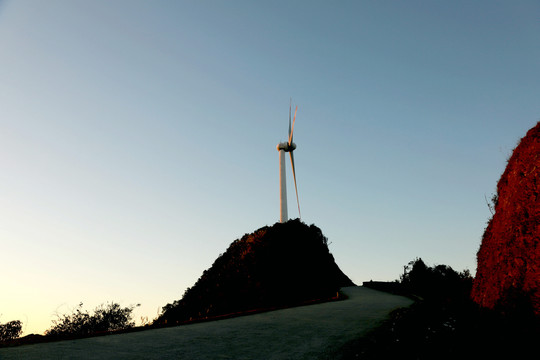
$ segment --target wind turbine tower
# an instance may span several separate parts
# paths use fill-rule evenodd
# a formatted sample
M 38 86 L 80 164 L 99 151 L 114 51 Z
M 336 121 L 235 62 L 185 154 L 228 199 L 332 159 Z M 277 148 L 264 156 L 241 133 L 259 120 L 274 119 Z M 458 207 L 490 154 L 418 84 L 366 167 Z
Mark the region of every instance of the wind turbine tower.
M 289 152 L 291 163 L 298 207 L 299 218 L 301 217 L 295 173 L 295 169 L 293 152 L 296 148 L 296 144 L 293 141 L 293 134 L 297 108 L 295 108 L 295 112 L 291 128 L 291 106 L 290 104 L 289 115 L 289 136 L 287 142 L 282 142 L 277 145 L 277 149 L 279 152 L 279 157 L 280 191 L 280 222 L 283 223 L 288 221 L 287 201 L 286 180 L 285 152 Z

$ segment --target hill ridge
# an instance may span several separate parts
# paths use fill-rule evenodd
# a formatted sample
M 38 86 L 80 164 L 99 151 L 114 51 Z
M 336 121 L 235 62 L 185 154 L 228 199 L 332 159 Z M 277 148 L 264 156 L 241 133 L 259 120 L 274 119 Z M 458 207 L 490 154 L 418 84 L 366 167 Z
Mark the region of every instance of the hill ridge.
M 217 258 L 209 269 L 205 270 L 193 287 L 187 289 L 182 298 L 164 306 L 161 316 L 157 319 L 157 323 L 164 324 L 179 323 L 229 314 L 254 310 L 297 305 L 311 300 L 335 297 L 336 293 L 341 287 L 355 285 L 352 281 L 340 270 L 328 248 L 327 239 L 319 228 L 313 224 L 309 226 L 299 220 L 290 221 L 262 227 L 232 242 L 224 253 Z

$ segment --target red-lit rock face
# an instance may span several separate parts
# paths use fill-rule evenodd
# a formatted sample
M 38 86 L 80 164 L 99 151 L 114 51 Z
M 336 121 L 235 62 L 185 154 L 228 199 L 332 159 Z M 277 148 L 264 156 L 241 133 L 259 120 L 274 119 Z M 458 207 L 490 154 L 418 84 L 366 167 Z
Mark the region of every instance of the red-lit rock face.
M 531 305 L 536 315 L 540 315 L 540 249 L 539 244 L 540 228 L 540 122 L 530 130 L 515 149 L 497 186 L 498 200 L 495 207 L 495 213 L 484 233 L 481 245 L 477 255 L 477 271 L 472 292 L 472 299 L 482 306 L 489 308 L 499 308 L 504 311 Z

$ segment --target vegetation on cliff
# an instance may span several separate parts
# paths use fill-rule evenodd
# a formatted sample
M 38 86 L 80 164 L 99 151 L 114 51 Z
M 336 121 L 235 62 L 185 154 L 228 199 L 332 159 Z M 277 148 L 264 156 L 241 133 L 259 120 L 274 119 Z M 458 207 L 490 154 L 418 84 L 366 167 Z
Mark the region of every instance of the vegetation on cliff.
M 472 292 L 472 299 L 481 306 L 507 313 L 518 312 L 522 313 L 527 312 L 540 316 L 540 121 L 519 143 L 509 160 L 506 168 L 497 185 L 497 193 L 493 199 L 494 214 L 485 231 L 477 257 L 477 271 Z
M 154 324 L 173 324 L 248 311 L 296 305 L 309 301 L 335 297 L 340 287 L 355 285 L 337 266 L 328 248 L 327 239 L 316 225 L 309 226 L 298 220 L 291 220 L 285 223 L 277 223 L 271 227 L 266 226 L 233 242 L 225 252 L 217 258 L 211 267 L 205 271 L 193 287 L 187 289 L 181 299 L 163 307 L 163 312 Z

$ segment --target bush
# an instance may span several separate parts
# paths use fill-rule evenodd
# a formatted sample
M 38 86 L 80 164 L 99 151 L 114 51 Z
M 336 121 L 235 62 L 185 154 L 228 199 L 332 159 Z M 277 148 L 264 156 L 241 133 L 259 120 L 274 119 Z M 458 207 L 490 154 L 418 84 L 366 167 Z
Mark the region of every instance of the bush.
M 459 300 L 469 299 L 470 292 L 472 285 L 472 277 L 468 270 L 458 273 L 449 266 L 445 265 L 439 265 L 432 267 L 428 267 L 420 257 L 411 262 L 405 267 L 405 271 L 401 278 L 401 284 L 407 292 L 426 298 L 448 299 Z
M 5 341 L 15 339 L 19 337 L 22 331 L 22 325 L 21 321 L 17 320 L 14 320 L 9 322 L 5 324 L 0 324 L 0 341 Z
M 132 312 L 135 306 L 122 308 L 118 303 L 103 304 L 96 308 L 93 315 L 82 309 L 82 301 L 79 305 L 71 314 L 57 315 L 58 319 L 53 321 L 54 326 L 45 332 L 47 336 L 62 336 L 67 335 L 84 336 L 96 333 L 126 329 L 134 326 L 136 324 L 132 320 Z

